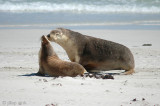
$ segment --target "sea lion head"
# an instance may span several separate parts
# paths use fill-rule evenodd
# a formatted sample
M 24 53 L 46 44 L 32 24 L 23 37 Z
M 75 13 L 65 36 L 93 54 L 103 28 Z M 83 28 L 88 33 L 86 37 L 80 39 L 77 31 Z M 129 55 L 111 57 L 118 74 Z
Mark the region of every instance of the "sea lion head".
M 51 42 L 46 38 L 47 37 L 43 35 L 41 38 L 41 42 L 42 46 L 45 45 L 49 44 Z
M 50 42 L 47 38 L 47 37 L 43 35 L 41 38 L 41 50 L 42 54 L 41 52 L 42 56 L 44 56 L 45 57 L 55 55 L 57 57 L 58 57 L 54 51 L 53 47 L 51 46 Z
M 53 30 L 51 31 L 50 34 L 47 35 L 48 40 L 51 41 L 61 44 L 66 43 L 68 40 L 69 39 L 67 35 L 63 32 L 61 28 L 57 28 L 59 29 Z

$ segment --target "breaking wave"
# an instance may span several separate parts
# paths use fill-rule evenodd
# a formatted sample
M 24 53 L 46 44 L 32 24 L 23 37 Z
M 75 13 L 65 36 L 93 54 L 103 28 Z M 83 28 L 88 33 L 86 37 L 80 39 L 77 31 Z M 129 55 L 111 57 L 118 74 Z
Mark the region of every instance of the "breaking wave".
M 3 12 L 21 12 L 19 13 L 28 12 L 65 12 L 82 13 L 160 13 L 160 6 L 152 5 L 139 5 L 135 3 L 131 4 L 127 3 L 119 4 L 121 3 L 114 4 L 116 3 L 102 4 L 95 4 L 87 3 L 89 4 L 77 3 L 58 3 L 48 2 L 44 2 L 40 1 L 42 2 L 25 2 L 17 3 L 19 2 L 13 3 L 15 2 L 0 2 L 0 11 Z

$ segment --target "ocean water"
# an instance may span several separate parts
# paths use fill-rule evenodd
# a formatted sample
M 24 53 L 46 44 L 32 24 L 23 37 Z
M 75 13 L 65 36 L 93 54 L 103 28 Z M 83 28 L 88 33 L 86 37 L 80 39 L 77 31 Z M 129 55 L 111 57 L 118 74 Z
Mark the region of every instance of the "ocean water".
M 160 29 L 160 0 L 0 0 L 0 28 L 47 28 L 64 27 L 71 28 L 92 29 L 133 29 Z

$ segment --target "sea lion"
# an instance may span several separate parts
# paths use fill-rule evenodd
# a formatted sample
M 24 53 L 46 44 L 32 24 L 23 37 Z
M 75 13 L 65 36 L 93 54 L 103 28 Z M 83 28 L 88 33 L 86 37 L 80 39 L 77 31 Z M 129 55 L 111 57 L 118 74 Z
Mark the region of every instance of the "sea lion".
M 81 33 L 62 28 L 57 28 L 56 30 L 52 30 L 47 36 L 48 40 L 55 42 L 64 48 L 69 58 L 72 62 L 76 62 L 80 64 L 89 72 L 94 72 L 95 70 L 99 72 L 100 71 L 116 70 L 120 70 L 122 69 L 126 71 L 122 74 L 132 74 L 134 71 L 135 64 L 134 62 L 134 58 L 129 48 L 121 44 L 116 43 L 111 41 L 105 40 L 98 38 L 93 37 L 81 34 Z
M 74 77 L 78 75 L 84 75 L 82 74 L 86 71 L 83 66 L 75 62 L 69 62 L 61 60 L 57 55 L 54 50 L 50 43 L 50 41 L 46 38 L 47 37 L 43 35 L 41 38 L 41 48 L 39 54 L 39 70 L 38 75 L 42 75 L 49 74 L 47 75 L 55 77 L 62 76 L 69 76 Z

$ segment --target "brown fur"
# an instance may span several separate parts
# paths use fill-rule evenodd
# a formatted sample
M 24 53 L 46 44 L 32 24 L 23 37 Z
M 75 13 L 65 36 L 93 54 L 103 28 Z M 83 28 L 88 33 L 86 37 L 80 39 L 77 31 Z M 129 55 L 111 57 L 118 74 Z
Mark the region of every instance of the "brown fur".
M 39 55 L 39 70 L 38 74 L 41 75 L 49 74 L 47 75 L 56 77 L 61 76 L 69 76 L 74 77 L 78 75 L 84 75 L 82 74 L 86 71 L 85 70 L 80 64 L 74 62 L 70 62 L 62 61 L 57 55 L 54 51 L 50 43 L 46 37 L 42 35 L 41 42 L 42 40 L 41 47 Z
M 48 39 L 57 43 L 63 47 L 66 51 L 68 55 L 70 60 L 74 62 L 80 63 L 88 72 L 92 72 L 92 70 L 106 71 L 109 70 L 118 70 L 122 69 L 126 71 L 124 74 L 132 74 L 134 71 L 135 64 L 134 63 L 134 58 L 130 50 L 126 46 L 110 41 L 97 38 L 80 34 L 81 33 L 76 32 L 66 29 L 62 28 L 58 28 L 58 29 L 51 31 L 49 35 L 47 35 Z

